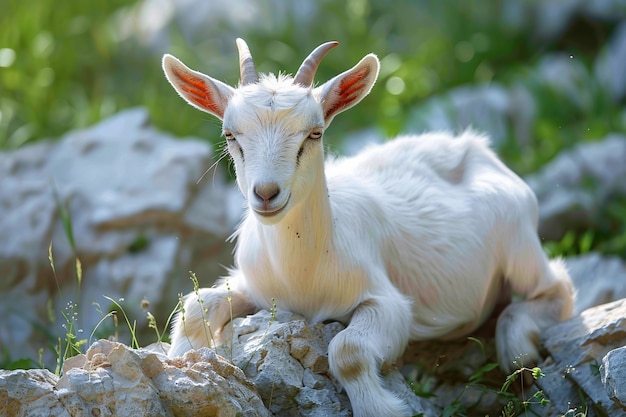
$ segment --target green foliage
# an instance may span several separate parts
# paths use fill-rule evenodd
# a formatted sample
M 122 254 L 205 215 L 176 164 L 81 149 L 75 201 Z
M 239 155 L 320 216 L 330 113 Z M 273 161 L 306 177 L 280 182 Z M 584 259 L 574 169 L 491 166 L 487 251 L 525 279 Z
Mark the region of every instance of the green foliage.
M 201 136 L 215 143 L 219 140 L 219 121 L 183 104 L 163 78 L 160 63 L 161 52 L 173 52 L 191 66 L 230 84 L 238 83 L 237 54 L 233 38 L 240 36 L 248 40 L 260 72 L 295 71 L 306 54 L 317 44 L 335 38 L 342 45 L 326 57 L 316 79 L 321 82 L 347 69 L 368 52 L 377 52 L 382 64 L 378 85 L 364 103 L 338 118 L 325 137 L 331 148 L 337 146 L 340 133 L 374 127 L 390 137 L 404 131 L 414 110 L 430 98 L 461 85 L 497 82 L 507 88 L 522 88 L 537 102 L 530 143 L 521 143 L 512 130 L 500 152 L 508 165 L 521 174 L 533 173 L 562 150 L 583 141 L 595 140 L 611 132 L 626 132 L 626 121 L 620 106 L 593 78 L 591 65 L 612 32 L 611 23 L 595 22 L 593 31 L 579 23 L 551 43 L 539 42 L 525 29 L 504 26 L 501 7 L 474 0 L 450 4 L 436 0 L 374 0 L 320 1 L 304 16 L 298 6 L 286 1 L 278 12 L 272 0 L 255 1 L 254 20 L 242 15 L 238 23 L 224 13 L 216 13 L 209 24 L 193 29 L 180 25 L 175 17 L 166 25 L 158 48 L 150 39 L 150 27 L 159 26 L 157 21 L 146 22 L 140 13 L 151 5 L 139 0 L 94 0 L 86 3 L 4 0 L 0 23 L 0 149 L 10 149 L 47 138 L 55 138 L 72 129 L 84 127 L 127 107 L 147 106 L 156 126 L 179 136 Z M 567 236 L 549 248 L 556 254 L 570 254 L 596 250 L 626 256 L 626 202 L 609 199 L 587 235 L 586 230 L 574 231 L 573 241 Z M 578 101 L 539 75 L 538 64 L 547 53 L 560 52 L 578 62 L 576 86 Z M 142 250 L 148 242 L 140 237 L 128 250 Z M 167 24 L 167 10 L 158 12 Z
M 438 391 L 446 395 L 444 407 L 439 417 L 458 416 L 462 417 L 477 416 L 505 417 L 528 416 L 537 416 L 545 414 L 550 401 L 541 390 L 531 389 L 529 382 L 545 377 L 543 370 L 538 367 L 524 367 L 517 361 L 518 368 L 508 375 L 503 375 L 495 361 L 494 352 L 488 353 L 484 348 L 484 342 L 479 339 L 470 337 L 469 339 L 479 344 L 485 353 L 484 364 L 473 371 L 469 378 L 459 376 L 457 368 L 442 367 L 438 364 L 432 369 L 425 368 L 423 363 L 416 365 L 419 381 L 408 381 L 415 394 L 425 398 L 434 398 L 438 396 Z M 585 396 L 581 392 L 580 409 L 585 409 Z M 577 409 L 572 409 L 577 417 L 584 417 L 585 413 Z M 457 390 L 450 387 L 457 387 L 464 382 L 463 390 Z M 489 414 L 484 413 L 485 405 L 489 403 Z M 499 409 L 494 402 L 494 395 L 498 397 Z M 453 392 L 458 392 L 455 397 L 446 397 Z M 468 368 L 463 368 L 464 373 Z M 438 403 L 444 402 L 440 399 Z

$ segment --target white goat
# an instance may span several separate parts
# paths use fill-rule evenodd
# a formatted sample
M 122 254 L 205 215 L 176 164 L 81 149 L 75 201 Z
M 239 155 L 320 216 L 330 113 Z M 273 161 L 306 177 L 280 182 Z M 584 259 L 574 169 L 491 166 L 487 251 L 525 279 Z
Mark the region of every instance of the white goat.
M 521 355 L 526 364 L 539 358 L 536 345 L 540 330 L 571 315 L 573 292 L 568 272 L 560 261 L 548 262 L 537 235 L 537 203 L 534 194 L 524 182 L 496 158 L 485 138 L 468 131 L 456 138 L 443 133 L 406 136 L 367 149 L 355 157 L 324 162 L 322 135 L 334 117 L 366 97 L 378 76 L 379 62 L 374 54 L 367 55 L 356 66 L 316 88 L 311 87 L 319 61 L 337 42 L 322 44 L 303 62 L 295 77 L 271 74 L 258 76 L 246 42 L 238 38 L 241 82 L 237 89 L 187 67 L 171 55 L 164 55 L 163 68 L 170 83 L 189 104 L 221 119 L 229 152 L 234 161 L 238 186 L 247 200 L 248 211 L 236 233 L 235 269 L 215 287 L 199 290 L 202 306 L 191 293 L 173 325 L 170 357 L 207 345 L 204 316 L 217 333 L 233 316 L 240 316 L 271 307 L 273 297 L 280 308 L 301 314 L 313 322 L 331 319 L 349 323 L 329 344 L 330 370 L 348 392 L 355 416 L 382 416 L 405 415 L 409 412 L 403 402 L 381 387 L 379 372 L 382 364 L 395 361 L 410 340 L 460 337 L 474 331 L 490 314 L 500 295 L 508 289 L 525 299 L 508 305 L 498 320 L 496 332 L 499 360 L 503 369 L 510 372 Z

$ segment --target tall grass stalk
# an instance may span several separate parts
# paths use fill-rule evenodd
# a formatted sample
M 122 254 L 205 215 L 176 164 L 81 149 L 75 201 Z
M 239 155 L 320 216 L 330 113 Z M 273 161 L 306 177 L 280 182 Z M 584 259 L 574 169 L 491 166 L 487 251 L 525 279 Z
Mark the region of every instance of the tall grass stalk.
M 195 273 L 189 270 L 190 275 L 190 279 L 192 280 L 194 288 L 194 292 L 196 296 L 196 300 L 200 306 L 203 321 L 204 325 L 203 328 L 207 342 L 208 346 L 212 346 L 217 354 L 217 347 L 214 338 L 213 332 L 209 321 L 207 316 L 208 310 L 204 305 L 204 299 L 201 298 L 199 294 L 200 287 L 199 282 Z
M 116 301 L 109 296 L 103 296 L 108 300 L 114 304 L 118 309 L 117 311 L 111 311 L 111 315 L 112 313 L 115 321 L 116 319 L 117 312 L 121 312 L 123 316 L 131 335 L 131 348 L 135 349 L 139 349 L 139 344 L 136 337 L 136 321 L 133 321 L 133 324 L 131 325 L 130 321 L 125 311 L 121 305 Z M 119 300 L 122 301 L 123 299 Z M 116 338 L 117 340 L 117 335 Z

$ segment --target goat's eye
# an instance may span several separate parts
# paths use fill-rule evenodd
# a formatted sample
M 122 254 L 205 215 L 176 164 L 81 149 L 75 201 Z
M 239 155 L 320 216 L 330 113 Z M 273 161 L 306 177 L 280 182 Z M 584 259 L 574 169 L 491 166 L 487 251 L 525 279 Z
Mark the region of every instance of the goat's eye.
M 230 131 L 224 131 L 224 136 L 226 139 L 227 140 L 235 140 L 235 138 L 234 134 Z
M 323 133 L 324 132 L 320 129 L 313 129 L 309 134 L 308 138 L 310 139 L 317 140 L 321 138 Z

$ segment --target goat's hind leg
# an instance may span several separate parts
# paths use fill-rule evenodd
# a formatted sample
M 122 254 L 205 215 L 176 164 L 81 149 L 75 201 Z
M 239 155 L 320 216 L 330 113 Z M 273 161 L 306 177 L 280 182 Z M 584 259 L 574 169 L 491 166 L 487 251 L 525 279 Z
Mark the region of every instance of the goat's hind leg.
M 329 346 L 329 362 L 331 371 L 345 389 L 350 399 L 354 417 L 375 416 L 400 416 L 411 415 L 403 401 L 382 387 L 379 371 L 383 363 L 392 363 L 404 350 L 408 341 L 410 325 L 412 321 L 411 306 L 410 302 L 396 290 L 393 296 L 367 299 L 355 310 L 348 327 L 333 338 Z
M 221 280 L 221 283 L 212 288 L 202 288 L 185 296 L 182 308 L 174 317 L 171 334 L 171 347 L 167 356 L 174 357 L 179 356 L 191 349 L 196 349 L 222 343 L 221 333 L 225 325 L 233 318 L 253 313 L 258 310 L 248 297 L 242 285 L 243 281 L 240 277 L 234 276 Z
M 524 246 L 511 253 L 515 256 L 509 263 L 507 277 L 514 294 L 522 296 L 524 300 L 514 302 L 505 308 L 498 320 L 496 330 L 496 342 L 499 361 L 504 371 L 510 372 L 521 367 L 533 366 L 540 358 L 538 347 L 540 335 L 543 330 L 571 316 L 573 307 L 574 291 L 570 277 L 562 260 L 548 260 L 537 239 L 534 235 Z

